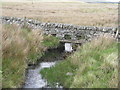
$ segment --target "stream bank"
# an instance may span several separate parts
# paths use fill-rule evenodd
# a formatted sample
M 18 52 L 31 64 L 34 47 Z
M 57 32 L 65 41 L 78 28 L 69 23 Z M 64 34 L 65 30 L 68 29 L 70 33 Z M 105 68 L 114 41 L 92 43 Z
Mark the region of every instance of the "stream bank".
M 48 81 L 44 79 L 40 73 L 41 70 L 45 68 L 49 68 L 53 66 L 57 63 L 58 63 L 63 60 L 66 60 L 64 59 L 72 53 L 68 53 L 64 51 L 64 44 L 62 43 L 56 48 L 51 48 L 47 50 L 41 58 L 37 60 L 36 64 L 28 64 L 28 67 L 26 71 L 26 77 L 25 82 L 23 86 L 23 88 L 48 88 L 49 86 L 47 82 Z M 61 85 L 60 87 L 62 87 Z

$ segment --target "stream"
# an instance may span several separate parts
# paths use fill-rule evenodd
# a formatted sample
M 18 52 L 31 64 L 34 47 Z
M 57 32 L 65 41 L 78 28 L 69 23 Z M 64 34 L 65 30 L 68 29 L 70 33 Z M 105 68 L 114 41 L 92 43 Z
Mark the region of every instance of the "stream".
M 49 68 L 55 65 L 55 64 L 60 62 L 60 61 L 65 59 L 69 54 L 70 53 L 66 53 L 64 50 L 64 46 L 62 45 L 56 48 L 47 50 L 47 52 L 45 52 L 45 54 L 38 60 L 37 65 L 30 65 L 30 66 L 28 65 L 27 73 L 26 74 L 26 78 L 24 83 L 23 88 L 51 88 L 48 84 L 46 79 L 42 78 L 42 74 L 41 76 L 40 71 L 41 70 L 45 68 Z M 58 85 L 60 84 L 56 83 L 56 86 L 53 86 L 57 88 L 61 88 L 63 87 Z
M 53 66 L 53 64 L 54 66 L 56 62 L 44 62 L 40 63 L 38 67 L 34 69 L 30 69 L 29 68 L 28 73 L 25 83 L 24 88 L 46 88 L 47 87 L 48 89 L 48 85 L 46 80 L 42 78 L 42 75 L 40 74 L 40 70 L 44 68 L 49 68 Z

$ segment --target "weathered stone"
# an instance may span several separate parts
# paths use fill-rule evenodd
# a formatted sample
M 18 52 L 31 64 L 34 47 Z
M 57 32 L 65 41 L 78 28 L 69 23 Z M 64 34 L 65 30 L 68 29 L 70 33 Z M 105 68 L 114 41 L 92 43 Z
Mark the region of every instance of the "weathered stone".
M 18 24 L 16 25 L 21 26 L 25 24 L 25 23 L 31 28 L 43 30 L 43 33 L 46 34 L 53 34 L 57 36 L 55 37 L 59 37 L 61 39 L 66 39 L 63 37 L 67 34 L 71 36 L 71 39 L 77 40 L 77 38 L 76 37 L 81 35 L 85 36 L 85 40 L 86 39 L 92 40 L 89 38 L 95 37 L 100 35 L 98 34 L 105 33 L 109 33 L 114 36 L 116 36 L 113 34 L 116 34 L 118 28 L 114 27 L 115 28 L 111 27 L 103 27 L 87 26 L 79 26 L 70 24 L 54 23 L 43 23 L 35 20 L 24 18 L 8 17 L 2 17 L 4 16 L 0 17 L 0 20 L 1 18 L 3 24 Z

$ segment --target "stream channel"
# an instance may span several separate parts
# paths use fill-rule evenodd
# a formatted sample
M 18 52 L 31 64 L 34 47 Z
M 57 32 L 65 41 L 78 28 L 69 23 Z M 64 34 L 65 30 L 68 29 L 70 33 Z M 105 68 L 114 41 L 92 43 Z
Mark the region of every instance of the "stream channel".
M 59 47 L 52 49 L 48 49 L 43 56 L 44 57 L 42 57 L 39 59 L 38 60 L 36 64 L 37 65 L 28 65 L 28 69 L 26 71 L 26 78 L 24 83 L 23 88 L 51 88 L 48 84 L 46 79 L 44 79 L 40 73 L 40 70 L 44 68 L 49 68 L 55 65 L 55 64 L 60 62 L 66 58 L 66 57 L 70 55 L 70 53 L 66 53 L 64 50 L 64 45 L 61 44 Z M 55 88 L 62 88 L 64 87 L 60 86 L 57 82 Z

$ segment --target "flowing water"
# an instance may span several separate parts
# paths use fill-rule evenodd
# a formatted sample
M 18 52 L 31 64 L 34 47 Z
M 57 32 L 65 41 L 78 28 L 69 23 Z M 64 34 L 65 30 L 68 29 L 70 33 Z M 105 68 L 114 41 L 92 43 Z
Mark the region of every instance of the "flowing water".
M 32 68 L 30 67 L 28 67 L 25 83 L 24 82 L 23 88 L 52 88 L 48 85 L 47 80 L 44 79 L 40 73 L 40 71 L 44 68 L 49 68 L 53 66 L 57 63 L 59 63 L 59 61 L 64 60 L 69 54 L 70 53 L 66 53 L 64 50 L 64 46 L 63 45 L 59 46 L 60 47 L 53 49 L 49 49 L 46 53 L 45 51 L 45 55 L 42 56 L 39 61 L 41 61 L 36 63 L 38 64 L 34 66 L 34 65 L 32 66 L 31 64 Z M 58 88 L 64 88 L 58 84 L 60 83 L 55 83 L 57 84 L 53 87 Z
M 44 68 L 49 68 L 53 66 L 53 64 L 54 66 L 56 62 L 43 62 L 41 63 L 40 64 L 40 65 L 34 69 L 29 69 L 27 75 L 27 76 L 24 87 L 22 88 L 46 88 L 47 86 L 48 85 L 46 80 L 42 78 L 42 75 L 40 74 L 40 70 Z

